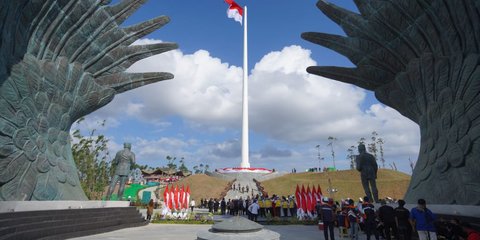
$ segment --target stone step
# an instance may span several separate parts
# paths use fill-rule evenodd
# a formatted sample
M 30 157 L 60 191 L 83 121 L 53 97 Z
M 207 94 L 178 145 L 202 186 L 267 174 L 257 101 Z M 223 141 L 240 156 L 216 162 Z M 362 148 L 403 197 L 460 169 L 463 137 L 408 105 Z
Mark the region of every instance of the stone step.
M 143 217 L 135 207 L 126 207 L 124 208 L 110 208 L 88 209 L 57 210 L 8 213 L 2 214 L 0 225 L 0 240 L 9 239 L 38 239 L 40 238 L 63 239 L 67 236 L 81 236 L 109 231 L 129 227 L 141 226 L 146 224 Z

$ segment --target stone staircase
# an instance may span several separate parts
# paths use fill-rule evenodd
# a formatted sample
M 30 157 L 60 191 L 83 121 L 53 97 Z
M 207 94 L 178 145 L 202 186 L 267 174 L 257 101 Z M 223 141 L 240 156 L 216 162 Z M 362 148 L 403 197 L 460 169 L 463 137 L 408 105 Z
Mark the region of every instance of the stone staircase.
M 240 199 L 238 198 L 246 199 L 249 195 L 251 198 L 252 188 L 253 190 L 253 194 L 255 195 L 259 193 L 256 184 L 253 180 L 254 179 L 254 175 L 244 174 L 240 174 L 236 176 L 236 180 L 234 183 L 237 189 L 238 189 L 238 187 L 239 183 L 241 187 L 245 187 L 248 186 L 250 191 L 246 192 L 246 191 L 242 193 L 238 190 L 234 190 L 230 189 L 227 193 L 225 197 L 226 200 L 231 199 Z
M 14 239 L 18 240 L 25 239 L 62 239 L 90 235 L 126 228 L 146 225 L 147 223 L 135 207 L 119 207 L 117 208 L 101 208 L 79 209 L 51 210 L 0 213 L 0 240 Z

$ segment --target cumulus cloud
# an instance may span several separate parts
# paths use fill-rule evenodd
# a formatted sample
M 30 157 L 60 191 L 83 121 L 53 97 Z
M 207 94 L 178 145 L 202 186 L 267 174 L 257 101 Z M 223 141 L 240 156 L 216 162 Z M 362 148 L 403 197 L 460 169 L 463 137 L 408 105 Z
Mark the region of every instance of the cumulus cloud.
M 339 139 L 335 146 L 339 156 L 345 155 L 346 149 L 357 142 L 360 137 L 369 137 L 372 131 L 377 131 L 385 141 L 386 158 L 394 159 L 415 158 L 419 147 L 418 126 L 394 110 L 381 104 L 373 104 L 367 109 L 360 108 L 366 99 L 366 91 L 357 87 L 306 73 L 305 68 L 316 64 L 309 50 L 293 45 L 265 55 L 253 68 L 249 77 L 250 125 L 252 131 L 266 137 L 271 142 L 278 142 L 287 147 L 283 149 L 275 149 L 269 142 L 262 146 L 251 147 L 253 161 L 276 158 L 290 161 L 284 165 L 311 163 L 316 155 L 315 145 L 322 144 L 321 152 L 328 152 L 326 145 L 328 136 L 334 136 Z M 222 132 L 227 131 L 239 134 L 241 115 L 242 68 L 228 64 L 213 56 L 207 50 L 199 50 L 192 54 L 185 54 L 178 49 L 142 60 L 133 65 L 128 71 L 133 72 L 170 72 L 175 75 L 175 79 L 150 85 L 117 96 L 113 102 L 103 109 L 97 114 L 120 119 L 125 115 L 153 125 L 153 127 L 164 128 L 174 127 L 166 118 L 176 117 L 192 131 Z M 239 160 L 240 152 L 240 142 L 230 137 L 216 142 L 204 142 L 202 147 L 196 145 L 194 152 L 186 150 L 187 145 L 178 146 L 162 145 L 161 140 L 140 142 L 141 150 L 140 155 L 149 158 L 168 154 L 167 147 L 178 150 L 182 154 L 195 155 L 194 159 L 210 159 L 214 161 L 228 158 L 233 162 Z M 143 39 L 134 44 L 150 44 L 162 41 L 153 39 Z

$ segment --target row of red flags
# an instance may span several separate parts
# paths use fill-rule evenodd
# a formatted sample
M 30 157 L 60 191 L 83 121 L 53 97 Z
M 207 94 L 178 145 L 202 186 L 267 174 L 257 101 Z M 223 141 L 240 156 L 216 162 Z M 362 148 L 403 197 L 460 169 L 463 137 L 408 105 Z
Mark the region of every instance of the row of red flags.
M 188 185 L 185 189 L 183 185 L 182 185 L 181 189 L 178 185 L 174 187 L 173 185 L 169 188 L 168 184 L 163 192 L 164 200 L 165 204 L 168 209 L 172 210 L 176 209 L 177 210 L 188 209 L 189 205 L 190 197 L 190 189 Z
M 306 191 L 303 183 L 301 189 L 297 183 L 297 185 L 295 193 L 295 198 L 297 206 L 298 209 L 302 209 L 305 213 L 309 212 L 313 212 L 315 210 L 315 206 L 317 201 L 321 201 L 323 196 L 322 191 L 320 185 L 316 188 L 313 185 L 311 190 L 309 184 L 306 189 Z

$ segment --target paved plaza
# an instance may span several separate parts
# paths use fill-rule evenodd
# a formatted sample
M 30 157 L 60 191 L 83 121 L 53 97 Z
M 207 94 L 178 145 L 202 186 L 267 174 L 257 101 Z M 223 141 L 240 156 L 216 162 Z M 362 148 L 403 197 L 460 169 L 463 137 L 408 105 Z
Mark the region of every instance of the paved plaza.
M 80 240 L 90 240 L 97 239 L 116 240 L 131 239 L 154 240 L 191 240 L 196 239 L 197 232 L 210 229 L 211 225 L 172 224 L 149 224 L 149 225 L 142 227 L 124 229 L 106 233 L 82 237 L 73 239 Z M 281 234 L 281 239 L 309 240 L 310 239 L 323 239 L 323 235 L 316 226 L 290 225 L 286 226 L 265 226 L 265 228 Z
M 192 240 L 197 238 L 197 232 L 210 229 L 211 225 L 178 224 L 177 224 L 150 224 L 143 227 L 129 228 L 105 233 L 94 235 L 77 238 L 72 238 L 76 240 L 91 240 L 95 239 L 118 240 L 131 239 L 154 240 Z M 281 235 L 281 240 L 301 240 L 324 239 L 322 230 L 321 232 L 316 225 L 266 225 L 265 228 L 276 232 Z M 340 240 L 338 229 L 335 229 L 335 238 Z M 365 234 L 360 234 L 359 240 L 365 240 L 366 238 Z M 231 216 L 215 216 L 217 221 L 220 218 L 228 218 Z M 350 238 L 342 238 L 346 240 Z

